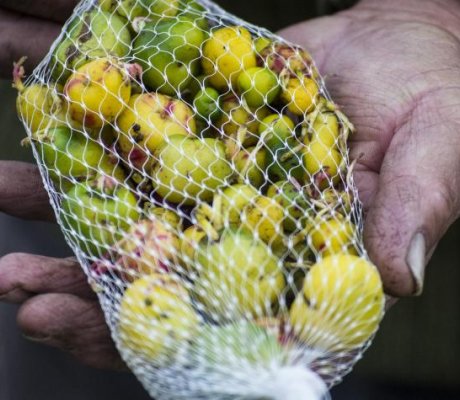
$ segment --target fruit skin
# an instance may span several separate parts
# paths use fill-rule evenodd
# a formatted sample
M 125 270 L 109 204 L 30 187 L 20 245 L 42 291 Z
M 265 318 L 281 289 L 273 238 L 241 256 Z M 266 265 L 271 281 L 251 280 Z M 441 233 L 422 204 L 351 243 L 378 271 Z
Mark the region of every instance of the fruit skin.
M 302 162 L 303 154 L 303 150 L 296 150 L 301 142 L 296 138 L 294 122 L 287 116 L 276 114 L 272 114 L 262 121 L 259 128 L 260 135 L 265 144 L 267 151 L 267 157 L 268 173 L 271 181 L 274 182 L 282 180 L 289 180 L 293 178 L 301 183 L 305 180 L 305 170 Z
M 109 177 L 113 177 L 121 182 L 125 180 L 125 174 L 121 168 L 117 166 L 117 159 L 113 159 L 109 155 L 105 153 L 103 147 L 95 141 L 86 137 L 80 132 L 74 131 L 68 127 L 56 127 L 32 135 L 32 140 L 35 144 L 44 164 L 48 168 L 48 173 L 61 190 L 68 188 L 70 184 L 80 181 L 84 181 L 99 174 L 105 174 Z
M 146 214 L 147 218 L 157 220 L 164 224 L 166 227 L 174 232 L 178 232 L 182 230 L 182 219 L 177 212 L 170 209 L 165 208 L 156 206 L 150 203 L 144 203 L 144 213 Z
M 270 306 L 277 299 L 284 287 L 284 277 L 277 258 L 273 254 L 265 243 L 255 238 L 251 233 L 240 230 L 227 229 L 223 231 L 218 241 L 205 238 L 201 241 L 197 255 L 195 268 L 199 276 L 195 284 L 195 292 L 200 301 L 212 318 L 216 318 L 221 322 L 221 318 L 226 319 L 246 315 L 263 316 L 270 312 Z
M 177 135 L 187 136 L 195 133 L 196 125 L 191 108 L 186 103 L 162 94 L 149 93 L 132 96 L 127 106 L 117 119 L 116 124 L 120 132 L 118 142 L 123 158 L 131 165 L 140 170 L 150 171 L 154 161 L 153 155 L 171 135 Z
M 222 110 L 220 104 L 220 97 L 219 93 L 214 89 L 210 87 L 206 87 L 198 92 L 194 99 L 193 104 L 200 118 L 211 121 L 212 122 L 219 118 L 222 113 Z
M 73 232 L 72 239 L 85 254 L 89 257 L 99 258 L 111 250 L 113 245 L 118 242 L 134 222 L 138 220 L 140 215 L 137 205 L 137 200 L 133 193 L 126 187 L 120 184 L 112 178 L 104 176 L 99 176 L 88 181 L 77 184 L 67 192 L 61 203 L 61 219 L 65 229 Z
M 108 123 L 112 123 L 121 112 L 129 101 L 131 96 L 131 85 L 130 78 L 126 71 L 114 59 L 102 58 L 89 62 L 81 67 L 69 77 L 64 88 L 64 94 L 69 103 L 68 107 L 71 117 L 76 121 L 91 129 L 99 128 Z
M 230 165 L 225 158 L 225 145 L 217 139 L 196 139 L 176 135 L 170 137 L 157 152 L 157 162 L 154 167 L 152 173 L 153 184 L 157 194 L 166 200 L 174 203 L 186 205 L 193 205 L 200 201 L 211 201 L 214 193 L 220 186 L 225 186 L 232 173 Z
M 235 184 L 222 190 L 222 207 L 223 219 L 230 224 L 240 225 L 241 221 L 241 215 L 245 207 L 253 201 L 260 194 L 255 187 L 245 184 Z
M 362 346 L 376 331 L 383 316 L 384 308 L 384 296 L 381 280 L 376 268 L 366 260 L 352 255 L 340 254 L 328 257 L 313 266 L 305 279 L 302 291 L 297 297 L 290 310 L 290 323 L 295 335 L 307 345 L 312 348 L 331 352 L 349 350 Z
M 172 229 L 163 222 L 155 219 L 146 219 L 138 222 L 131 227 L 122 240 L 113 247 L 112 251 L 115 255 L 112 270 L 119 272 L 123 280 L 131 282 L 145 275 L 149 275 L 159 273 L 177 272 L 178 265 L 179 239 Z
M 356 236 L 356 229 L 353 223 L 339 215 L 333 217 L 327 218 L 323 216 L 316 218 L 313 224 L 313 227 L 309 234 L 309 241 L 310 247 L 314 249 L 315 253 L 324 257 L 340 253 L 356 253 L 356 249 L 354 247 L 354 240 Z
M 205 325 L 199 332 L 194 343 L 193 359 L 195 356 L 197 360 L 191 360 L 195 365 L 215 367 L 217 365 L 222 368 L 241 367 L 241 363 L 256 366 L 266 367 L 275 361 L 283 358 L 284 351 L 276 335 L 270 332 L 270 331 L 251 322 L 238 321 L 233 323 L 219 326 L 213 325 Z
M 205 39 L 205 33 L 192 20 L 182 17 L 178 17 L 173 20 L 168 20 L 157 23 L 147 23 L 133 44 L 133 55 L 143 68 L 143 82 L 148 86 L 165 94 L 177 96 L 179 92 L 184 92 L 190 83 L 193 76 L 199 75 L 199 69 L 202 43 Z
M 278 181 L 270 186 L 267 191 L 267 196 L 274 199 L 282 207 L 284 214 L 283 226 L 285 231 L 292 232 L 303 228 L 310 217 L 311 210 L 305 193 L 299 187 L 288 181 Z
M 224 138 L 232 138 L 232 140 L 243 146 L 253 146 L 258 142 L 259 138 L 258 134 L 259 130 L 260 122 L 269 115 L 269 109 L 265 107 L 260 107 L 257 109 L 252 109 L 244 106 L 241 101 L 232 95 L 229 95 L 224 98 L 222 102 L 222 115 L 216 122 L 216 126 L 223 134 Z
M 118 337 L 123 349 L 143 358 L 148 362 L 157 365 L 165 365 L 172 361 L 177 351 L 187 345 L 188 340 L 193 338 L 200 324 L 200 319 L 192 307 L 189 295 L 185 287 L 169 275 L 161 274 L 153 274 L 137 280 L 129 286 L 125 292 L 120 306 L 118 328 Z
M 50 68 L 53 79 L 59 82 L 65 82 L 73 71 L 89 61 L 110 55 L 114 57 L 121 58 L 127 56 L 130 50 L 131 39 L 131 35 L 125 21 L 115 14 L 98 10 L 86 12 L 77 18 L 67 29 L 67 34 L 57 47 L 53 54 Z
M 336 114 L 331 112 L 320 112 L 313 123 L 310 141 L 317 141 L 321 143 L 327 147 L 333 147 L 337 146 L 340 134 L 340 124 Z
M 238 183 L 249 184 L 257 188 L 262 187 L 266 180 L 266 176 L 265 172 L 267 164 L 267 152 L 264 148 L 257 150 L 256 146 L 245 149 L 241 149 L 233 158 L 234 171 L 236 171 Z
M 243 98 L 250 107 L 260 107 L 264 105 L 273 103 L 277 99 L 280 89 L 279 78 L 270 69 L 258 67 L 254 67 L 245 70 L 238 76 L 238 88 Z
M 178 15 L 182 17 L 185 17 L 193 21 L 195 25 L 199 27 L 201 30 L 206 31 L 209 29 L 209 25 L 207 19 L 206 20 L 207 15 L 207 11 L 205 7 L 204 7 L 195 0 L 181 0 L 179 9 L 180 11 Z
M 286 104 L 289 111 L 296 115 L 303 116 L 312 111 L 318 101 L 319 91 L 318 84 L 312 79 L 305 77 L 300 78 L 293 78 L 289 79 L 286 85 L 283 89 L 280 98 Z
M 323 190 L 338 183 L 340 179 L 340 172 L 343 161 L 343 158 L 341 154 L 335 147 L 331 148 L 328 147 L 318 140 L 314 140 L 307 145 L 303 150 L 304 154 L 303 160 L 305 169 L 310 179 L 319 189 Z
M 157 21 L 164 18 L 173 17 L 177 14 L 179 7 L 179 0 L 120 0 L 112 4 L 110 9 L 116 12 L 127 19 L 132 23 L 135 18 L 142 17 L 147 17 L 151 20 Z M 107 3 L 111 0 L 98 0 Z M 110 7 L 110 5 L 106 5 L 106 7 Z
M 271 45 L 266 45 L 263 49 L 259 51 L 260 56 L 258 62 L 259 66 L 265 66 L 272 70 L 277 76 L 287 76 L 293 78 L 303 75 L 307 77 L 317 77 L 317 72 L 313 64 L 312 56 L 305 50 L 299 47 L 285 44 L 283 43 L 274 43 Z
M 200 242 L 206 235 L 206 233 L 200 226 L 193 225 L 186 229 L 181 237 L 181 252 L 184 263 L 188 268 L 195 259 L 197 250 Z
M 271 246 L 276 247 L 282 245 L 283 241 L 283 231 L 284 211 L 281 205 L 274 199 L 262 195 L 258 197 L 251 203 L 247 205 L 243 212 L 242 220 L 244 224 L 249 230 L 253 232 L 256 238 L 259 238 Z
M 256 66 L 256 57 L 252 41 L 251 34 L 244 27 L 238 26 L 227 26 L 229 27 L 220 28 L 212 31 L 208 40 L 204 43 L 203 50 L 202 66 L 205 73 L 209 78 L 211 85 L 222 92 L 230 87 L 236 88 L 237 81 L 240 74 L 243 70 Z

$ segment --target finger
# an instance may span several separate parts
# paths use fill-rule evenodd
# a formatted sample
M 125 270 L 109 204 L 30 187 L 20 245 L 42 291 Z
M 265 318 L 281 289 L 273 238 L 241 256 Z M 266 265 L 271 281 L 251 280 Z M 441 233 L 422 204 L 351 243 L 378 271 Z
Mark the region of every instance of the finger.
M 48 345 L 59 348 L 70 353 L 83 363 L 96 368 L 113 369 L 120 369 L 124 366 L 110 336 L 103 314 L 97 301 L 86 300 L 70 294 L 47 294 L 34 297 L 28 301 L 20 308 L 17 319 L 19 327 L 27 338 Z
M 26 16 L 0 9 L 0 78 L 11 79 L 12 75 L 13 63 L 22 57 L 27 55 L 27 61 L 25 65 L 26 70 L 30 71 L 42 60 L 49 50 L 52 43 L 59 34 L 61 28 L 59 24 L 31 17 Z
M 0 260 L 0 298 L 5 301 L 16 303 L 24 302 L 27 299 L 37 294 L 46 293 L 65 293 L 72 294 L 87 298 L 96 298 L 88 284 L 86 276 L 74 258 L 60 259 L 27 254 L 15 253 L 4 256 Z
M 0 6 L 16 12 L 59 22 L 64 22 L 70 16 L 72 11 L 80 0 L 23 0 L 19 1 L 15 0 L 0 0 Z
M 43 185 L 43 182 L 37 167 L 28 163 L 12 161 L 0 161 L 0 211 L 16 217 L 39 220 L 54 221 L 54 214 L 50 205 L 49 197 Z
M 460 93 L 458 89 L 428 94 L 419 100 L 409 119 L 402 123 L 391 143 L 383 162 L 376 195 L 365 222 L 364 239 L 371 258 L 380 269 L 387 293 L 397 296 L 418 295 L 422 290 L 426 263 L 446 230 L 459 215 L 460 206 L 460 126 L 456 119 L 460 112 L 458 101 Z

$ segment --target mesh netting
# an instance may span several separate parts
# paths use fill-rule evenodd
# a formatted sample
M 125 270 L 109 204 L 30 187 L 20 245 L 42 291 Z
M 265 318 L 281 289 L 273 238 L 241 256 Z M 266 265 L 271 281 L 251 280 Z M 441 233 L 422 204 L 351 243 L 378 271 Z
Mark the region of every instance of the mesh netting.
M 80 3 L 46 58 L 24 84 L 21 62 L 15 66 L 15 85 L 19 91 L 18 108 L 62 230 L 96 291 L 120 354 L 152 396 L 158 399 L 319 399 L 327 396 L 327 388 L 338 382 L 362 354 L 382 319 L 384 298 L 378 271 L 368 260 L 362 242 L 362 212 L 353 183 L 346 141 L 354 129 L 330 98 L 308 52 L 263 29 L 244 22 L 205 0 L 85 0 Z

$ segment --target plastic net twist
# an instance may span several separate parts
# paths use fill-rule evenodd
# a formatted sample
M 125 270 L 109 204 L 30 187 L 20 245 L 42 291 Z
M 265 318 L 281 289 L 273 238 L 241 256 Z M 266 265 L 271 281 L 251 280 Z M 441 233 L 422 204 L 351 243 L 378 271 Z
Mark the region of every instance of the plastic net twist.
M 97 294 L 115 342 L 124 360 L 155 399 L 320 399 L 328 396 L 327 390 L 348 372 L 368 345 L 382 318 L 384 299 L 378 270 L 368 261 L 362 241 L 362 211 L 353 182 L 346 141 L 354 128 L 331 99 L 309 53 L 264 29 L 248 24 L 206 0 L 84 0 L 78 5 L 47 56 L 24 83 L 21 61 L 15 67 L 15 85 L 19 92 L 17 106 L 59 222 L 67 240 L 77 256 Z

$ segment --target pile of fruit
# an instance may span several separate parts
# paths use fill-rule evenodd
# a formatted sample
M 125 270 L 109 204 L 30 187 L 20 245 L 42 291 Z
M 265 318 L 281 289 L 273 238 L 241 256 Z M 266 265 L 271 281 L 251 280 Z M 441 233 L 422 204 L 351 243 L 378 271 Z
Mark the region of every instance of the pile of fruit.
M 24 70 L 20 61 L 15 67 L 15 85 L 19 92 L 17 107 L 46 178 L 62 228 L 83 264 L 110 315 L 111 327 L 122 354 L 135 370 L 137 363 L 162 368 L 175 364 L 212 370 L 217 364 L 230 370 L 243 363 L 265 366 L 275 359 L 281 364 L 299 363 L 298 350 L 315 351 L 319 359 L 362 348 L 377 329 L 383 313 L 383 294 L 379 274 L 363 255 L 359 226 L 360 211 L 353 188 L 346 144 L 353 127 L 327 95 L 309 53 L 251 26 L 233 23 L 194 0 L 85 0 L 79 12 L 67 23 L 51 54 L 32 79 L 23 84 Z

